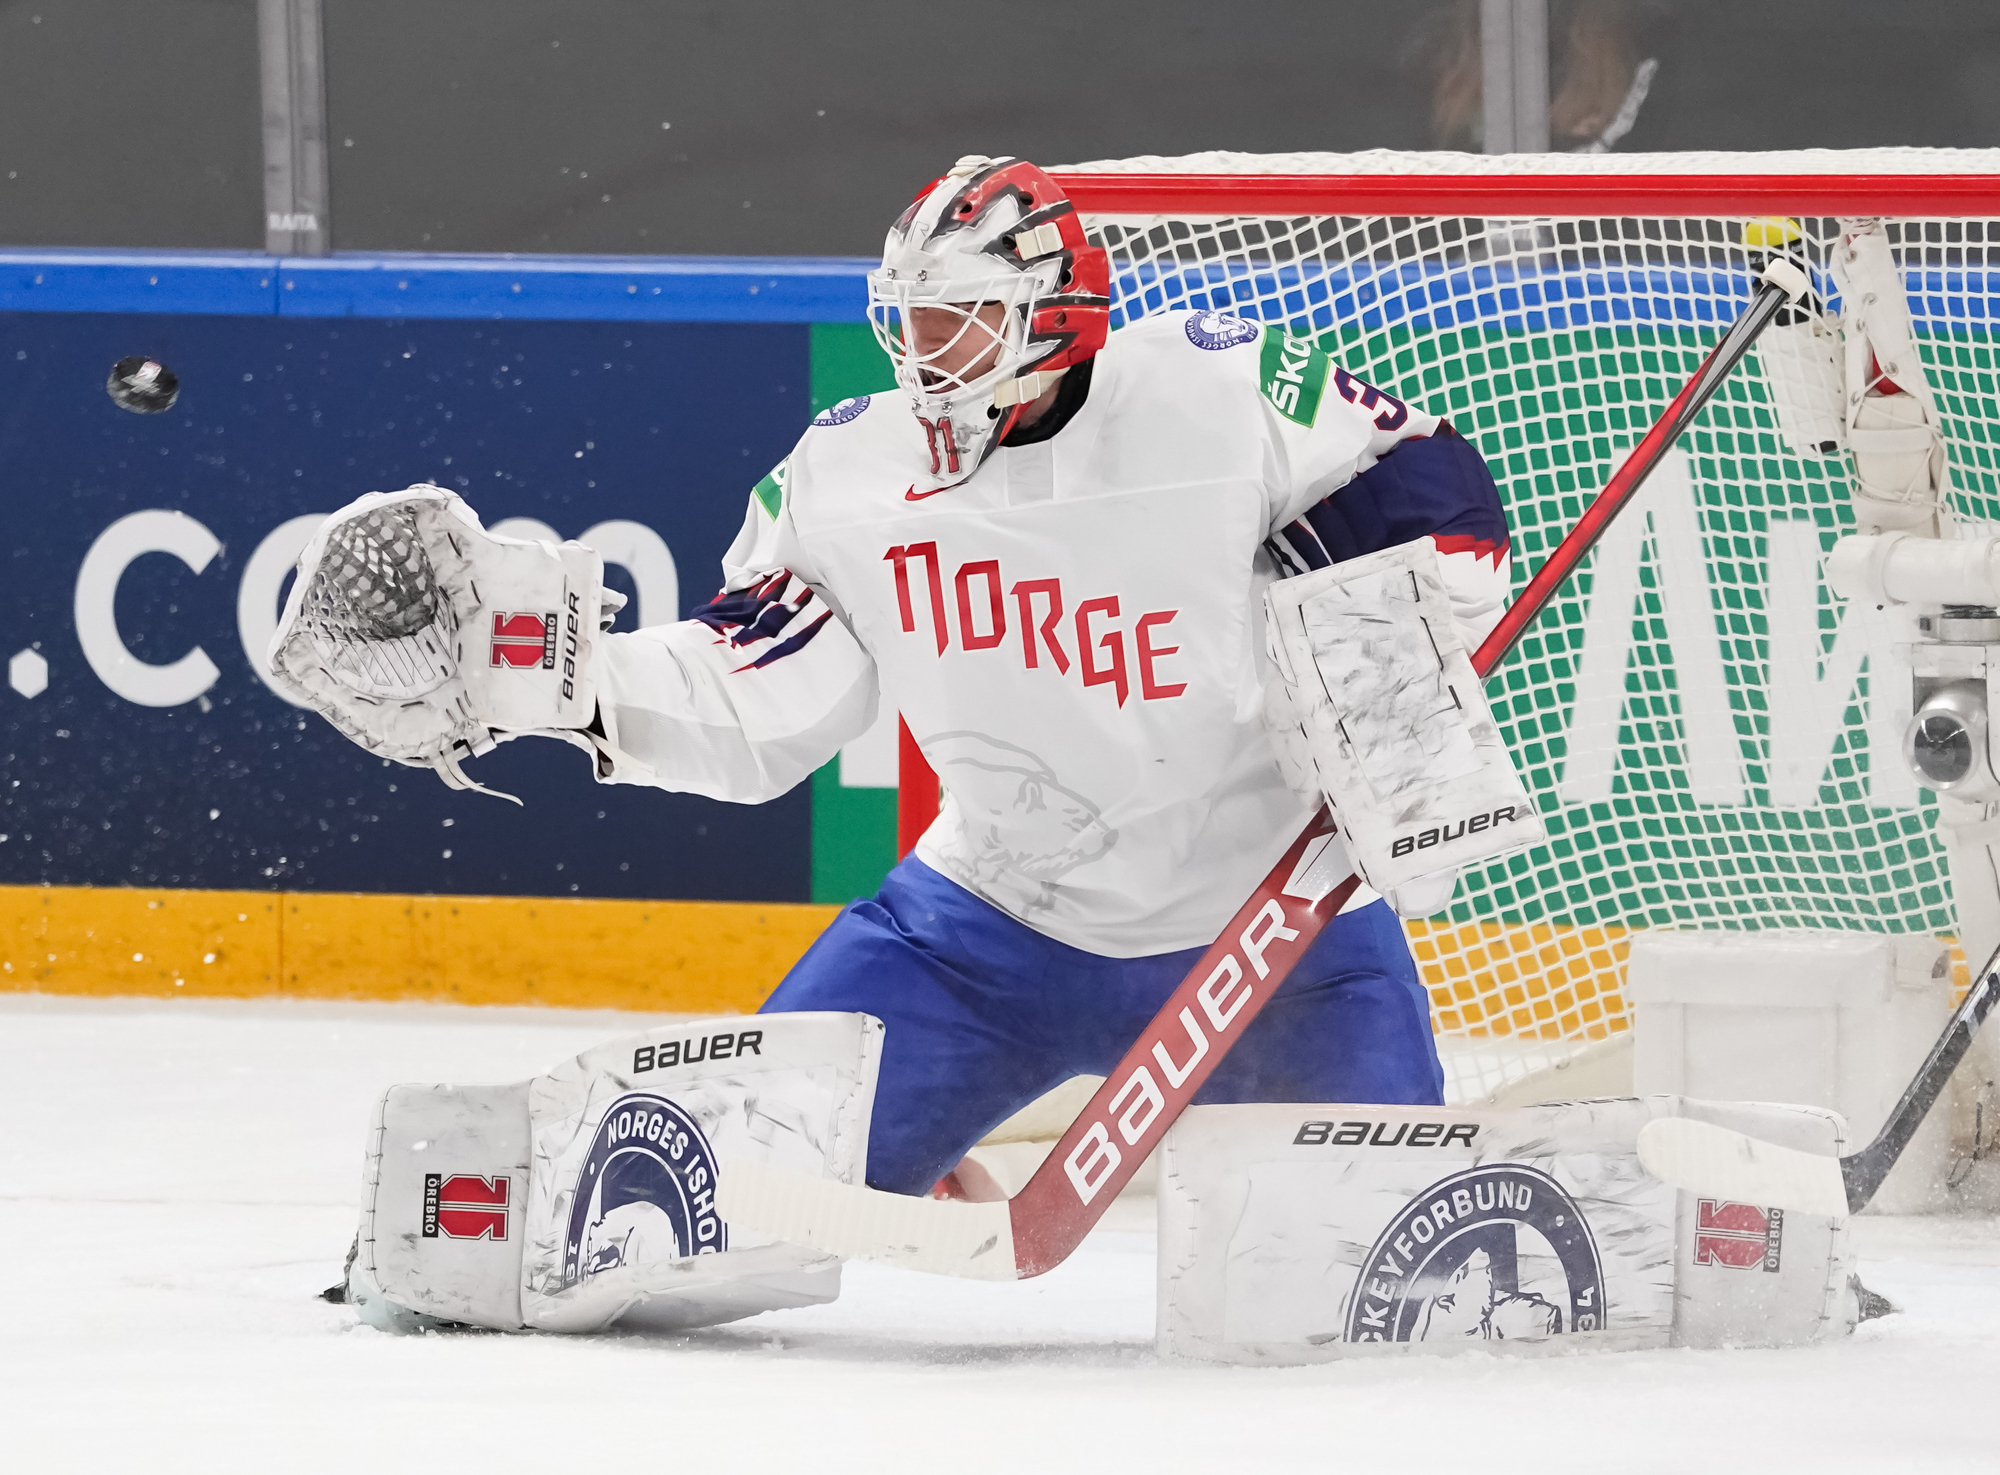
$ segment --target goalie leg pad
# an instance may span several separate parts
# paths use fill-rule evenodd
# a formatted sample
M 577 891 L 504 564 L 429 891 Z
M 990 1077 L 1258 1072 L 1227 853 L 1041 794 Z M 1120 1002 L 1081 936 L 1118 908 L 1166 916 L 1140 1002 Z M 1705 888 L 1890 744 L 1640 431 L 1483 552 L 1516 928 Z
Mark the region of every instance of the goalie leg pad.
M 1388 893 L 1427 877 L 1543 842 L 1545 832 L 1512 762 L 1456 630 L 1433 543 L 1425 538 L 1273 583 L 1266 593 L 1270 647 L 1310 761 L 1360 871 L 1373 888 Z
M 1683 1195 L 1645 1174 L 1635 1151 L 1639 1128 L 1658 1115 L 1692 1115 L 1805 1150 L 1838 1152 L 1842 1127 L 1834 1114 L 1807 1108 L 1694 1102 L 1657 1097 L 1555 1104 L 1510 1110 L 1274 1105 L 1191 1107 L 1162 1145 L 1159 1206 L 1160 1346 L 1169 1355 L 1240 1364 L 1300 1364 L 1355 1356 L 1479 1349 L 1520 1354 L 1641 1348 L 1798 1345 L 1849 1332 L 1857 1319 L 1844 1222 Z
M 610 1042 L 528 1082 L 496 1087 L 399 1086 L 385 1094 L 370 1134 L 352 1298 L 370 1323 L 401 1331 L 441 1322 L 514 1330 L 595 1332 L 611 1326 L 682 1329 L 835 1298 L 840 1264 L 828 1256 L 732 1231 L 714 1209 L 715 1182 L 727 1158 L 754 1159 L 847 1182 L 861 1182 L 882 1034 L 880 1022 L 859 1014 L 796 1014 L 752 1019 L 714 1019 L 656 1029 Z

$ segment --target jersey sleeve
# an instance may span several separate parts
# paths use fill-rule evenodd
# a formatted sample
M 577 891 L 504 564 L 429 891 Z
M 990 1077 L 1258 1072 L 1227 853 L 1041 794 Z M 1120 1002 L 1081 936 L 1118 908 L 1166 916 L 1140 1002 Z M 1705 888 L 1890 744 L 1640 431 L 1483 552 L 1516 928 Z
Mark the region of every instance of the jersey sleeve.
M 1401 440 L 1273 534 L 1267 545 L 1283 576 L 1294 575 L 1427 536 L 1434 540 L 1460 635 L 1468 650 L 1475 650 L 1503 613 L 1511 588 L 1510 536 L 1497 486 L 1479 451 L 1443 421 L 1433 421 L 1436 428 L 1423 437 Z
M 1306 339 L 1266 325 L 1257 340 L 1256 393 L 1271 451 L 1270 531 L 1285 527 L 1405 441 L 1427 437 L 1442 423 L 1439 418 L 1359 380 Z
M 598 776 L 600 781 L 638 783 L 738 802 L 763 802 L 792 789 L 873 723 L 879 700 L 875 667 L 837 610 L 814 582 L 791 520 L 787 489 L 789 458 L 753 489 L 743 528 L 725 556 L 723 590 L 686 620 L 606 638 L 595 671 L 599 696 Z

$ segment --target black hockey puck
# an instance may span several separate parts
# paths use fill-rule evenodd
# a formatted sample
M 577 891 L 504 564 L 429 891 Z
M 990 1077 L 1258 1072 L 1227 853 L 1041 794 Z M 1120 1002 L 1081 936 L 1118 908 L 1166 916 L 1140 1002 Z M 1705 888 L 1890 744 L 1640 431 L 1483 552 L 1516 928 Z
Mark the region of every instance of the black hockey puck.
M 171 408 L 177 400 L 179 387 L 178 377 L 163 364 L 153 359 L 140 356 L 128 356 L 115 363 L 106 382 L 106 390 L 113 402 L 123 409 L 140 414 L 156 414 Z

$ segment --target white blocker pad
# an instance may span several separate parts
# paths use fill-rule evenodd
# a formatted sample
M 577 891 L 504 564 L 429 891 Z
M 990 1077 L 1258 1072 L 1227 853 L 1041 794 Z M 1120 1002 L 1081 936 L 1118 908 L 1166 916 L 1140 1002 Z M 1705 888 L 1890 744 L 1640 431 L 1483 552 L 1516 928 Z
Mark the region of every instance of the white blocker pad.
M 1634 1149 L 1640 1127 L 1657 1116 L 1692 1115 L 1804 1150 L 1834 1153 L 1840 1146 L 1840 1119 L 1815 1108 L 1699 1103 L 1655 1096 L 1476 1111 L 1426 1107 L 1255 1105 L 1191 1107 L 1163 1143 L 1159 1189 L 1160 1345 L 1164 1354 L 1239 1364 L 1303 1364 L 1351 1357 L 1486 1349 L 1521 1354 L 1638 1348 L 1795 1345 L 1846 1333 L 1856 1321 L 1845 1251 L 1845 1221 L 1693 1197 L 1649 1177 Z
M 1544 830 L 1509 755 L 1454 626 L 1433 543 L 1426 538 L 1274 583 L 1265 593 L 1273 658 L 1288 686 L 1310 757 L 1359 869 L 1372 887 L 1387 892 L 1432 874 L 1483 861 L 1545 840 Z
M 440 1320 L 494 1328 L 589 1332 L 612 1326 L 677 1329 L 732 1320 L 765 1310 L 830 1301 L 839 1293 L 839 1262 L 824 1254 L 733 1231 L 714 1208 L 719 1162 L 753 1160 L 854 1184 L 862 1179 L 883 1028 L 862 1014 L 800 1013 L 671 1025 L 615 1040 L 527 1082 L 495 1087 L 397 1086 L 385 1095 L 370 1135 L 356 1276 L 364 1309 L 377 1301 Z M 385 1311 L 369 1317 L 379 1325 L 397 1321 Z

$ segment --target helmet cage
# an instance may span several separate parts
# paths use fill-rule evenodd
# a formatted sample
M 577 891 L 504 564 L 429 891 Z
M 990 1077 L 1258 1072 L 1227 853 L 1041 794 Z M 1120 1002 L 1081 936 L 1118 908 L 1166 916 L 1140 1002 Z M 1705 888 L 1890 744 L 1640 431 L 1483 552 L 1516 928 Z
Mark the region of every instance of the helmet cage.
M 871 325 L 928 436 L 932 475 L 959 476 L 974 471 L 1032 403 L 1068 368 L 1089 358 L 1103 346 L 1109 328 L 1108 255 L 1087 242 L 1074 208 L 1049 176 L 1023 160 L 970 158 L 920 194 L 891 230 L 881 267 L 868 275 Z M 918 311 L 925 312 L 925 333 L 916 333 Z M 949 326 L 941 333 L 936 312 Z

